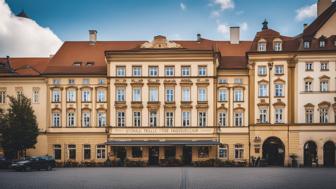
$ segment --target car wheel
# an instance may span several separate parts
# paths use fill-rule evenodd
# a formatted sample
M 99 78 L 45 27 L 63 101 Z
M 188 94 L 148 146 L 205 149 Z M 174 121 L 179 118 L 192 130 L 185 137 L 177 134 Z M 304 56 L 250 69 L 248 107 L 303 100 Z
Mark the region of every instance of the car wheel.
M 27 171 L 31 171 L 31 167 L 30 166 L 26 166 L 24 170 Z
M 51 165 L 48 165 L 47 170 L 47 171 L 51 171 L 52 169 Z

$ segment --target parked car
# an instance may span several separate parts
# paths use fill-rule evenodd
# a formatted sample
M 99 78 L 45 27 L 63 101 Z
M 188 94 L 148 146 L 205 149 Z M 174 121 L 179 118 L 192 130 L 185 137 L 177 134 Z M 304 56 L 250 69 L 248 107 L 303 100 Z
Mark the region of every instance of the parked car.
M 14 169 L 18 171 L 24 171 L 39 170 L 44 169 L 50 171 L 55 167 L 56 163 L 54 159 L 50 156 L 38 156 L 40 157 L 35 157 L 27 158 L 27 159 L 15 162 L 11 165 L 13 169 Z
M 12 161 L 4 157 L 0 157 L 0 169 L 6 169 L 10 168 Z

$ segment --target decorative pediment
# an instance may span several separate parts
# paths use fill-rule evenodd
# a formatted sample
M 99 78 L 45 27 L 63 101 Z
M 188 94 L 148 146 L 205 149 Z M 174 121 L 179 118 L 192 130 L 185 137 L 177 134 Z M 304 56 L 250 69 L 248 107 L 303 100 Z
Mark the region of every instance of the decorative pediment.
M 329 80 L 331 78 L 325 75 L 322 76 L 318 78 L 321 80 Z
M 268 83 L 268 81 L 264 79 L 261 80 L 257 82 L 260 84 L 261 83 Z
M 281 79 L 282 78 L 277 78 L 277 79 L 273 81 L 276 83 L 285 83 L 285 80 Z
M 168 41 L 166 37 L 161 35 L 157 35 L 159 36 L 155 36 L 153 41 L 151 42 L 146 42 L 141 45 L 141 48 L 158 49 L 175 48 L 184 48 L 179 44 L 174 42 Z
M 308 103 L 305 105 L 303 106 L 307 109 L 308 108 L 314 108 L 314 105 L 310 103 Z
M 324 101 L 318 104 L 319 108 L 329 108 L 331 104 L 331 103 Z
M 282 99 L 278 99 L 276 103 L 273 103 L 273 106 L 278 107 L 283 107 L 287 105 L 285 103 L 280 100 Z
M 313 77 L 309 76 L 308 76 L 303 79 L 306 81 L 312 81 L 313 79 Z
M 265 99 L 261 99 L 261 102 L 257 104 L 259 107 L 262 106 L 269 106 L 269 103 L 266 102 Z

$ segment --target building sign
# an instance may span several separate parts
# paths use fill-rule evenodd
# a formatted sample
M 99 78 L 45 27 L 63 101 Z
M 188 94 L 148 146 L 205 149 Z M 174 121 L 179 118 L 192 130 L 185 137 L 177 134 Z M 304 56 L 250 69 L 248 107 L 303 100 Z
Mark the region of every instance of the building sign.
M 109 130 L 112 135 L 115 134 L 126 134 L 124 135 L 131 134 L 129 135 L 136 134 L 150 135 L 163 134 L 215 134 L 215 129 L 213 128 L 113 128 Z

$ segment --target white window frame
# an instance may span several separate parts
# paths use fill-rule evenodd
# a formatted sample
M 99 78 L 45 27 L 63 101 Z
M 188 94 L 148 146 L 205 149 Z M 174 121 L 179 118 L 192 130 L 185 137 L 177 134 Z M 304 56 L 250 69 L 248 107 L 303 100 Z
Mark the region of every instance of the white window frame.
M 89 111 L 83 111 L 82 114 L 82 127 L 90 127 L 91 125 L 91 112 Z
M 189 111 L 183 111 L 182 114 L 182 125 L 183 127 L 187 127 L 191 126 L 191 120 L 190 115 L 191 117 L 191 112 Z
M 320 114 L 320 123 L 328 123 L 329 122 L 328 111 L 329 111 L 328 108 L 320 108 L 320 112 L 319 110 Z
M 158 125 L 158 112 L 156 111 L 150 111 L 149 114 L 149 123 L 150 127 L 157 127 Z
M 143 76 L 142 75 L 142 67 L 140 66 L 133 66 L 132 69 L 132 76 L 139 77 Z
M 61 127 L 61 112 L 57 111 L 56 111 L 52 113 L 52 127 Z
M 201 127 L 206 127 L 207 125 L 207 112 L 198 112 L 198 126 Z
M 52 102 L 56 103 L 61 102 L 61 90 L 57 89 L 53 89 L 55 90 L 52 90 Z
M 275 123 L 283 123 L 284 119 L 283 121 L 283 108 L 276 108 L 275 111 Z
M 218 151 L 218 158 L 221 159 L 228 160 L 228 156 L 229 154 L 228 152 L 229 148 L 227 144 L 221 144 L 220 146 L 219 144 Z M 223 156 L 220 155 L 223 154 Z
M 198 69 L 198 76 L 207 76 L 207 66 L 199 66 Z
M 263 76 L 267 75 L 267 67 L 265 66 L 258 66 L 258 74 L 259 76 Z
M 106 157 L 106 146 L 104 145 L 97 145 L 96 150 L 96 158 L 99 159 L 105 159 Z
M 74 89 L 68 89 L 67 92 L 67 102 L 76 102 L 76 90 Z
M 314 122 L 314 110 L 312 109 L 306 109 L 305 112 L 305 122 L 309 124 Z
M 243 102 L 244 101 L 243 94 L 243 90 L 241 89 L 234 89 L 234 101 L 237 102 Z
M 84 89 L 82 92 L 82 102 L 90 102 L 91 100 L 91 93 L 90 89 Z
M 156 66 L 149 66 L 148 70 L 148 74 L 150 77 L 154 77 L 158 76 L 159 72 L 159 68 Z
M 324 80 L 320 81 L 320 90 L 321 92 L 325 92 L 329 91 L 329 81 L 327 80 Z
M 119 77 L 125 77 L 126 75 L 126 67 L 124 66 L 116 66 L 116 76 Z
M 125 127 L 126 126 L 125 119 L 125 112 L 123 111 L 118 111 L 117 114 L 117 127 Z
M 305 81 L 305 92 L 312 92 L 313 90 L 313 81 L 309 80 L 310 81 Z
M 258 89 L 259 88 L 258 92 L 259 90 L 259 97 L 264 97 L 268 96 L 267 89 L 267 87 L 268 85 L 264 83 L 259 84 L 259 85 Z
M 97 114 L 97 127 L 105 127 L 106 125 L 106 112 L 102 111 L 99 111 Z
M 106 102 L 106 99 L 105 90 L 101 89 L 99 90 L 97 90 L 97 102 Z
M 280 83 L 277 83 L 273 86 L 275 86 L 275 96 L 278 97 L 283 97 L 284 96 L 284 92 L 283 87 L 284 89 L 284 85 Z
M 149 90 L 149 101 L 152 102 L 157 102 L 159 101 L 158 97 L 159 89 L 156 87 L 150 87 Z
M 33 89 L 32 100 L 33 103 L 39 103 L 39 89 Z
M 0 104 L 5 104 L 6 102 L 6 90 L 1 90 L 0 93 Z
M 116 101 L 119 102 L 125 102 L 126 97 L 125 96 L 126 94 L 125 93 L 126 89 L 123 87 L 117 87 L 116 92 Z
M 191 91 L 190 87 L 183 87 L 182 90 L 182 102 L 190 102 L 191 100 L 191 94 L 190 96 L 191 92 L 189 91 Z
M 134 87 L 132 90 L 132 101 L 137 102 L 141 102 L 142 100 L 142 92 L 141 87 Z
M 173 66 L 166 66 L 165 69 L 165 76 L 168 77 L 173 77 L 175 73 L 175 67 Z
M 259 52 L 263 52 L 266 51 L 267 45 L 267 43 L 265 42 L 258 42 L 258 50 Z
M 181 76 L 190 76 L 191 72 L 191 70 L 190 66 L 182 66 L 181 69 Z
M 275 65 L 275 74 L 279 75 L 284 74 L 284 66 L 282 65 Z
M 267 115 L 268 113 L 266 108 L 263 108 L 259 109 L 259 122 L 262 123 L 266 123 L 269 121 L 267 119 Z
M 234 126 L 239 127 L 243 126 L 243 112 L 234 112 Z
M 207 88 L 201 87 L 199 88 L 198 89 L 198 101 L 202 102 L 206 102 L 207 100 Z
M 219 102 L 224 102 L 228 101 L 228 90 L 226 89 L 219 89 L 218 94 L 219 97 L 218 98 Z
M 174 102 L 174 88 L 166 88 L 165 93 L 166 93 L 165 100 L 167 102 Z
M 174 112 L 170 111 L 166 111 L 165 114 L 165 126 L 168 127 L 174 127 Z
M 75 112 L 74 111 L 71 111 L 67 112 L 67 127 L 74 127 L 76 123 L 76 119 Z
M 225 111 L 221 111 L 223 112 L 219 112 L 218 115 L 218 122 L 219 126 L 224 127 L 228 125 L 226 125 L 227 119 L 227 112 Z
M 305 67 L 306 71 L 312 71 L 313 69 L 313 63 L 309 62 L 305 64 Z
M 133 126 L 136 127 L 141 127 L 142 123 L 141 125 L 141 112 L 139 111 L 134 111 L 133 114 Z
M 235 152 L 234 154 L 234 158 L 237 159 L 243 159 L 244 157 L 244 145 L 240 144 L 235 144 L 234 147 Z

